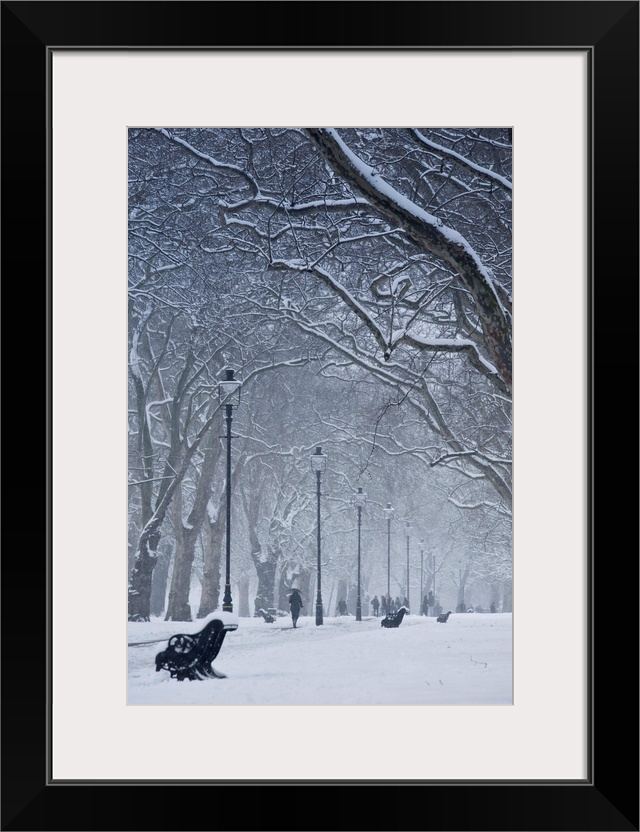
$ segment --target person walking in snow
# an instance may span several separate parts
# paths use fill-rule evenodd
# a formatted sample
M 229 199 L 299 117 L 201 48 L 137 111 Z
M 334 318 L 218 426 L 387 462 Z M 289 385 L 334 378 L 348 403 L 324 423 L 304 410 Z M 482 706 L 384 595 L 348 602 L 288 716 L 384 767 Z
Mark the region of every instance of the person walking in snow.
M 298 589 L 293 589 L 291 594 L 289 597 L 289 601 L 293 625 L 294 628 L 296 628 L 300 610 L 303 606 L 302 600 Z
M 371 602 L 372 608 L 373 608 L 374 616 L 378 617 L 379 607 L 379 601 L 377 595 L 374 595 L 374 596 Z

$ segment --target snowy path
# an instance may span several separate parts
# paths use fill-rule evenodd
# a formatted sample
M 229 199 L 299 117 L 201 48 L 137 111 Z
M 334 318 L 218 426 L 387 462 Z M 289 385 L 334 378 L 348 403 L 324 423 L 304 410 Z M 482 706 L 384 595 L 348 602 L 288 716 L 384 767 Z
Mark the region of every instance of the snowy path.
M 316 626 L 313 616 L 301 617 L 295 630 L 287 616 L 270 625 L 257 618 L 240 618 L 238 629 L 229 633 L 214 666 L 227 675 L 226 679 L 176 683 L 166 671 L 155 672 L 154 658 L 173 633 L 199 631 L 202 621 L 187 623 L 156 621 L 128 625 L 128 642 L 162 640 L 158 643 L 128 647 L 129 675 L 128 704 L 317 705 L 512 704 L 512 614 L 499 614 L 452 614 L 447 624 L 438 624 L 434 618 L 407 615 L 398 629 L 380 628 L 380 618 L 368 617 L 357 623 L 353 617 L 325 618 L 323 626 Z

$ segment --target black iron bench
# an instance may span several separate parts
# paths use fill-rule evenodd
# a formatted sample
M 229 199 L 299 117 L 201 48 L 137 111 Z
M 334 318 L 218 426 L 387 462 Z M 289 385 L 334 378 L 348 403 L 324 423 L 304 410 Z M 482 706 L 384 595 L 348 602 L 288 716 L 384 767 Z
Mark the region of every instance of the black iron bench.
M 276 621 L 276 617 L 271 610 L 268 611 L 261 608 L 258 611 L 257 615 L 262 617 L 266 623 L 273 623 Z
M 407 607 L 401 606 L 396 613 L 388 613 L 381 621 L 381 627 L 394 628 L 399 627 L 399 626 L 403 619 L 406 612 L 408 612 Z
M 201 680 L 213 678 L 225 678 L 225 674 L 220 673 L 212 667 L 212 663 L 220 651 L 227 632 L 237 629 L 238 623 L 225 623 L 222 619 L 214 618 L 208 622 L 202 630 L 195 634 L 177 634 L 171 637 L 165 649 L 156 655 L 156 671 L 165 670 L 169 671 L 171 678 L 176 678 L 179 682 L 185 679 L 194 680 Z

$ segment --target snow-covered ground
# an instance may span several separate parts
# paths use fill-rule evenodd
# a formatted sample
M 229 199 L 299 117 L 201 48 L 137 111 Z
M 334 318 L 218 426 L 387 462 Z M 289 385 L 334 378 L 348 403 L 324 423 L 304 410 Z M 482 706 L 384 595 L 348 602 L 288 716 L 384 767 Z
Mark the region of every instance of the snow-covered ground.
M 314 617 L 302 615 L 295 630 L 288 615 L 268 624 L 261 618 L 240 618 L 228 613 L 216 613 L 222 618 L 237 622 L 239 628 L 229 632 L 213 667 L 228 678 L 178 682 L 163 670 L 156 672 L 154 658 L 172 634 L 198 632 L 203 626 L 202 620 L 189 623 L 156 621 L 128 624 L 128 704 L 321 705 L 419 705 L 512 705 L 512 614 L 451 614 L 446 625 L 420 615 L 407 615 L 398 628 L 381 628 L 380 618 L 366 617 L 358 623 L 353 616 L 325 617 L 323 626 L 316 626 Z

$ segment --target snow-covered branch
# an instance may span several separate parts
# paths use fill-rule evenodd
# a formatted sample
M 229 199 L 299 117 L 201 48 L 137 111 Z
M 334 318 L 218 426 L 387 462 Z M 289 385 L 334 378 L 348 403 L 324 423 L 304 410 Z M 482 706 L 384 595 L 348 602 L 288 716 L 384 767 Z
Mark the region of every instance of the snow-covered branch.
M 455 269 L 463 285 L 473 296 L 478 317 L 482 325 L 487 350 L 507 389 L 511 389 L 512 376 L 511 329 L 509 317 L 494 286 L 493 278 L 470 243 L 457 231 L 444 225 L 440 219 L 430 214 L 397 190 L 353 152 L 341 138 L 337 130 L 330 128 L 309 128 L 307 132 L 316 144 L 331 168 L 348 182 L 394 223 L 401 226 L 419 246 L 439 257 Z
M 414 128 L 411 132 L 421 144 L 454 161 L 469 170 L 481 176 L 494 182 L 507 191 L 510 196 L 512 189 L 512 183 L 505 177 L 487 168 L 481 166 L 475 163 L 458 153 L 430 140 L 418 130 Z

